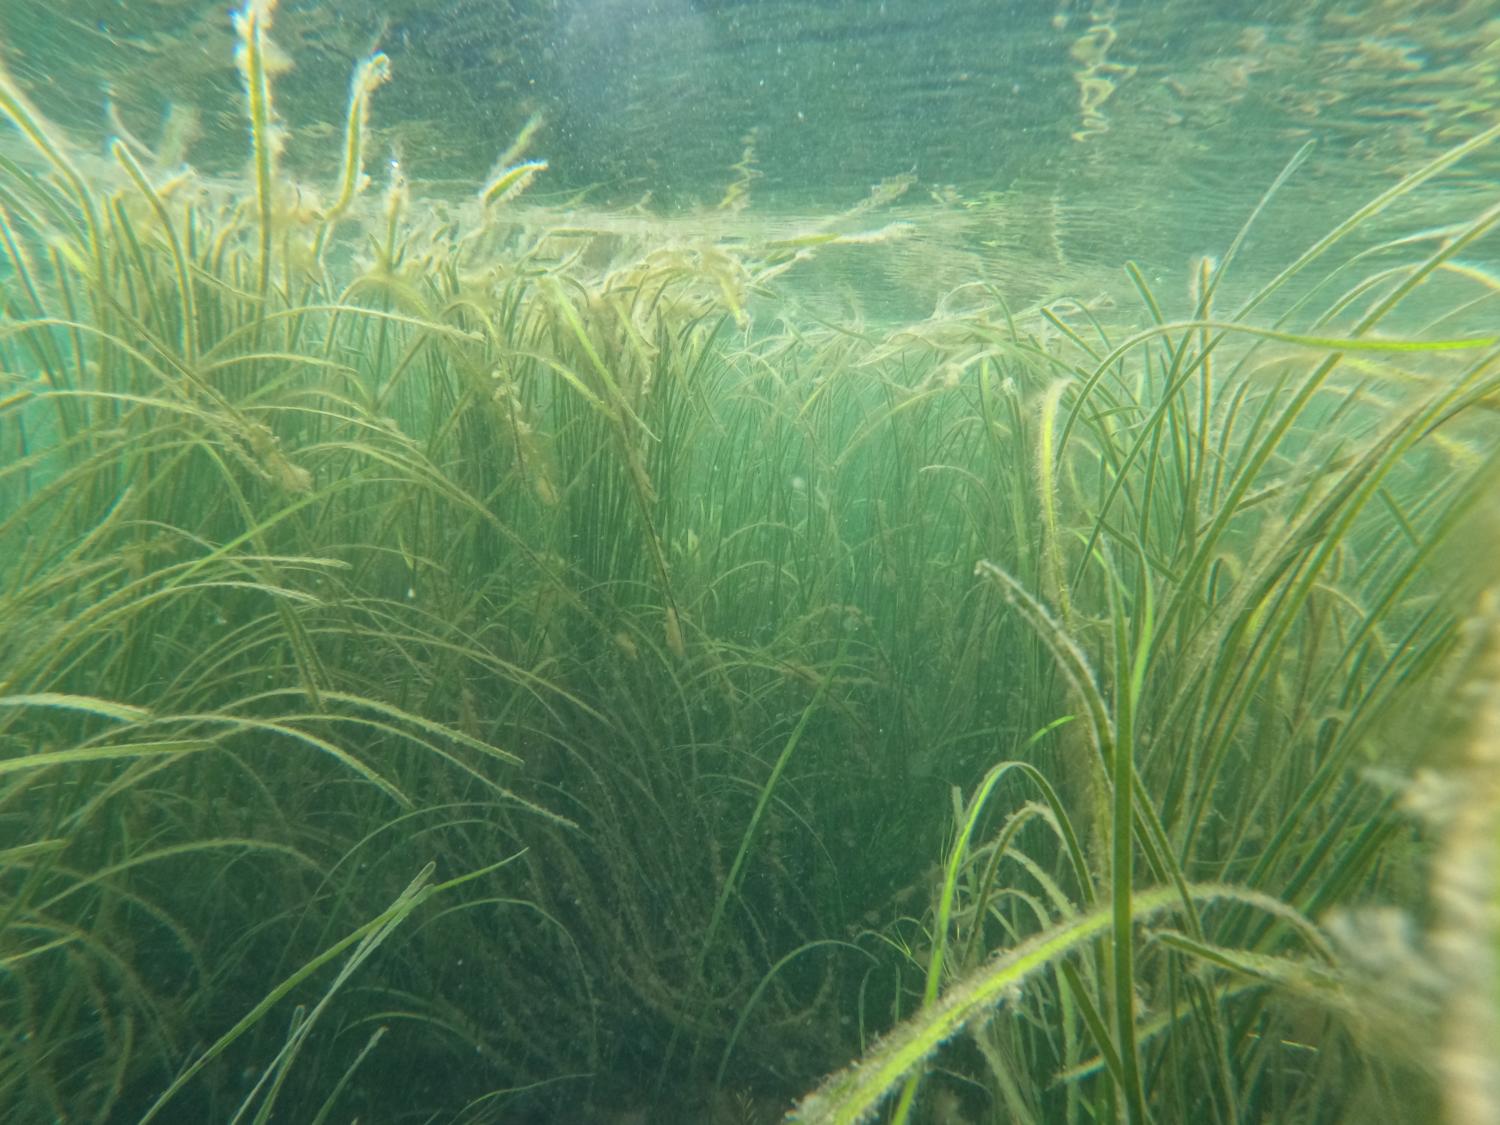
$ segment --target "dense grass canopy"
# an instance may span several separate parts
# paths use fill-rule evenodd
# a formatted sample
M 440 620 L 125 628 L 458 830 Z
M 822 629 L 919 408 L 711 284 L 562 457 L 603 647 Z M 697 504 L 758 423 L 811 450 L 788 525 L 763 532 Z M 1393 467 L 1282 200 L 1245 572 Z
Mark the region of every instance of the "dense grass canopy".
M 748 236 L 727 227 L 586 229 L 516 199 L 545 168 L 520 140 L 468 203 L 420 204 L 400 176 L 367 188 L 363 134 L 388 62 L 375 55 L 353 77 L 338 179 L 321 194 L 282 175 L 265 0 L 236 17 L 252 167 L 244 184 L 205 183 L 121 139 L 103 167 L 88 161 L 0 74 L 0 303 L 0 1115 L 9 1120 L 765 1121 L 792 1104 L 797 1122 L 1280 1121 L 1482 1119 L 1496 1108 L 1494 1061 L 1470 1057 L 1495 1027 L 1495 624 L 1482 563 L 1494 534 L 1497 280 L 1474 263 L 1500 208 L 1434 232 L 1399 230 L 1400 210 L 1500 132 L 1491 127 L 1409 174 L 1266 279 L 1236 273 L 1239 240 L 1202 265 L 1178 309 L 1129 266 L 1130 307 L 1059 301 L 1023 308 L 978 276 L 913 324 L 832 323 L 799 301 L 796 281 L 827 255 L 864 255 L 922 230 L 884 218 L 896 180 L 851 212 Z

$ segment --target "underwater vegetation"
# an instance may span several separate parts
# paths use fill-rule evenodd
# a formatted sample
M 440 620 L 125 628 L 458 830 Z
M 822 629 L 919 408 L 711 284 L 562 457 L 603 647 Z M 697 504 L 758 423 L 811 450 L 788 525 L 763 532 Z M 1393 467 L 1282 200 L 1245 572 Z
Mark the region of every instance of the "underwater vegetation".
M 91 162 L 0 72 L 0 303 L 0 1116 L 7 1120 L 606 1122 L 987 1122 L 1490 1121 L 1500 1114 L 1500 920 L 1500 607 L 1494 587 L 1500 348 L 1491 199 L 1443 228 L 1404 228 L 1404 209 L 1500 134 L 1492 125 L 1414 169 L 1259 283 L 1236 275 L 1242 236 L 1200 267 L 1181 310 L 1128 266 L 1135 307 L 1016 306 L 982 277 L 959 287 L 928 320 L 882 327 L 801 317 L 787 286 L 812 259 L 921 235 L 873 215 L 899 190 L 886 184 L 855 212 L 778 237 L 664 240 L 528 219 L 516 197 L 547 168 L 520 138 L 468 201 L 420 204 L 396 167 L 377 191 L 367 181 L 366 126 L 390 63 L 375 54 L 352 76 L 338 178 L 323 192 L 283 175 L 269 0 L 249 0 L 234 25 L 251 160 L 245 184 L 203 181 L 125 138 Z M 1248 233 L 1309 156 L 1305 149 L 1268 182 Z M 726 205 L 749 192 L 749 154 Z

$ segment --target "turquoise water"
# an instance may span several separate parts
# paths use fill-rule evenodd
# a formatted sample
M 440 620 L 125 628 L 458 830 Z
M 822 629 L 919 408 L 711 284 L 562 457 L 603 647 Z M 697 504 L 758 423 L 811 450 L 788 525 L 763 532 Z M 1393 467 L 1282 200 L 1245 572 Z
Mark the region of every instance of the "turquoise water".
M 1317 156 L 1289 189 L 1277 240 L 1323 231 L 1374 189 L 1472 131 L 1493 112 L 1495 13 L 1490 4 L 1108 3 L 711 3 L 688 0 L 461 0 L 375 4 L 285 3 L 276 19 L 292 67 L 277 82 L 293 166 L 330 169 L 348 76 L 356 60 L 376 48 L 390 56 L 394 81 L 379 94 L 374 138 L 381 157 L 399 154 L 414 182 L 450 184 L 455 191 L 480 178 L 533 113 L 543 118 L 535 149 L 552 163 L 536 194 L 629 205 L 649 195 L 654 209 L 670 212 L 719 203 L 749 135 L 754 137 L 754 210 L 822 210 L 852 207 L 881 179 L 914 174 L 907 202 L 946 216 L 956 207 L 991 211 L 1003 249 L 1038 254 L 1013 228 L 1056 241 L 1062 265 L 1115 268 L 1124 258 L 1162 258 L 1164 268 L 1224 247 L 1263 189 L 1305 140 L 1317 142 Z M 169 102 L 199 109 L 201 137 L 187 154 L 202 169 L 233 174 L 244 161 L 231 28 L 223 4 L 10 0 L 3 13 L 12 66 L 57 119 L 91 140 L 112 130 L 101 103 L 112 92 L 119 123 L 154 144 Z M 1494 182 L 1496 158 L 1482 154 L 1464 173 L 1464 184 Z

